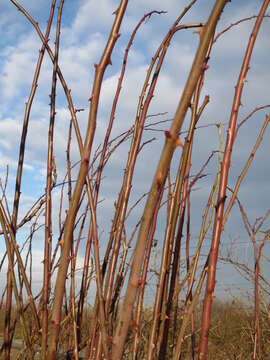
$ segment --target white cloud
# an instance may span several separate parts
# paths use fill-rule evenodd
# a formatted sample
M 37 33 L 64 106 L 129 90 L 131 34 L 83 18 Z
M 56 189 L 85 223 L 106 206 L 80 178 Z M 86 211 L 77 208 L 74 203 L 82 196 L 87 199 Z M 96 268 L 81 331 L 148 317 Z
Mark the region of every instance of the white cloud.
M 2 140 L 6 142 L 8 142 L 8 146 L 5 147 L 8 149 L 10 149 L 12 144 L 10 143 L 10 139 L 14 138 L 18 138 L 19 134 L 20 136 L 21 129 L 21 125 L 20 125 L 18 120 L 15 120 L 11 118 L 6 118 L 4 119 L 0 119 L 0 130 L 2 137 L 1 141 Z
M 43 278 L 43 262 L 44 254 L 42 250 L 32 249 L 32 290 L 34 295 L 36 295 L 42 290 Z M 81 283 L 80 281 L 84 262 L 84 258 L 78 255 L 76 262 L 76 268 L 77 270 L 75 274 L 77 280 L 76 284 L 77 291 Z M 6 282 L 6 278 L 5 274 L 6 274 L 8 268 L 7 264 L 7 260 L 6 260 L 0 274 L 0 290 L 3 291 Z M 21 255 L 23 261 L 24 263 L 27 255 L 27 251 L 28 250 L 24 249 L 21 254 Z M 28 260 L 28 266 L 26 269 L 26 273 L 30 282 L 29 270 L 30 258 Z M 56 277 L 56 271 L 51 278 L 53 287 L 54 286 Z M 0 251 L 0 259 L 2 259 L 4 252 Z M 17 283 L 18 287 L 20 285 Z M 15 273 L 16 275 L 16 270 Z
M 84 0 L 82 5 L 79 9 L 72 26 L 74 31 L 81 34 L 91 30 L 97 31 L 105 28 L 113 24 L 114 19 L 113 12 L 117 9 L 118 3 L 117 1 L 105 0 L 99 0 L 98 5 L 92 0 Z
M 31 35 L 21 36 L 17 47 L 7 47 L 1 54 L 2 58 L 4 61 L 1 72 L 0 77 L 1 90 L 2 96 L 8 100 L 20 94 L 25 85 L 29 86 L 32 81 L 33 71 L 38 54 L 38 50 L 39 44 L 34 37 L 32 33 Z
M 88 39 L 88 41 L 83 43 L 77 43 L 70 46 L 68 42 L 63 44 L 63 47 L 60 51 L 59 63 L 63 74 L 69 87 L 72 91 L 72 95 L 76 97 L 74 98 L 81 103 L 88 105 L 88 100 L 90 96 L 94 71 L 94 63 L 98 62 L 103 46 L 104 40 L 99 34 Z
M 7 165 L 10 168 L 8 169 L 13 169 L 11 170 L 17 169 L 18 162 L 17 161 L 13 156 L 9 155 L 5 155 L 0 151 L 0 167 L 3 169 L 5 169 Z M 33 170 L 33 166 L 30 164 L 26 162 L 24 165 L 24 167 L 26 171 L 30 171 Z M 8 147 L 9 149 L 9 144 L 5 147 Z

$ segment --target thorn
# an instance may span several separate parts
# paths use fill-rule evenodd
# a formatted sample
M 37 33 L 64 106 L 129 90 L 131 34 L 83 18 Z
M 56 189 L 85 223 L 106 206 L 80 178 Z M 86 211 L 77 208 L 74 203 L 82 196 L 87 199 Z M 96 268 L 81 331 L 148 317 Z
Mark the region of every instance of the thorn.
M 64 243 L 64 239 L 62 237 L 59 241 L 60 246 L 63 247 Z
M 157 183 L 160 185 L 162 181 L 162 173 L 160 170 L 157 175 Z
M 169 132 L 171 131 L 165 130 L 164 133 L 166 138 L 171 139 L 172 137 L 171 133 Z
M 119 33 L 115 33 L 114 32 L 113 37 L 115 40 L 115 41 L 122 35 Z
M 205 71 L 209 69 L 209 65 L 208 64 L 204 62 L 202 65 L 202 70 Z
M 173 140 L 175 141 L 175 145 L 178 146 L 183 147 L 183 144 L 180 138 L 172 135 L 170 131 L 166 130 L 164 132 L 166 138 L 169 139 Z
M 111 14 L 113 15 L 117 15 L 119 11 L 119 7 Z
M 90 152 L 88 149 L 84 156 L 83 161 L 84 162 L 89 163 L 89 160 Z
M 193 33 L 198 34 L 200 37 L 201 39 L 204 30 L 204 26 L 201 26 L 201 27 L 193 31 Z
M 111 344 L 115 345 L 116 344 L 113 339 L 113 336 L 108 336 L 108 340 L 112 343 Z
M 133 319 L 131 319 L 130 322 L 130 328 L 134 328 L 137 327 L 137 324 L 135 320 Z
M 181 147 L 183 147 L 183 144 L 179 136 L 178 139 L 176 141 L 176 146 Z

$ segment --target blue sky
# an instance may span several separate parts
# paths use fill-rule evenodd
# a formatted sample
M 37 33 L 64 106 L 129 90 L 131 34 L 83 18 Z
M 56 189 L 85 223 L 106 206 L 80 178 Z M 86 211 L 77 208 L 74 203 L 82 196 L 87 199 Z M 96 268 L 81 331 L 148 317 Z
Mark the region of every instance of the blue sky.
M 0 175 L 3 181 L 8 164 L 9 172 L 7 198 L 12 206 L 20 133 L 25 106 L 31 86 L 33 73 L 41 44 L 37 35 L 25 18 L 10 1 L 5 0 L 0 2 L 0 30 L 2 35 L 0 40 Z M 177 15 L 188 2 L 184 1 L 139 0 L 130 2 L 121 29 L 121 36 L 113 52 L 112 63 L 105 75 L 102 91 L 98 119 L 95 147 L 101 142 L 107 122 L 125 48 L 132 30 L 144 13 L 154 9 L 168 11 L 162 15 L 155 15 L 142 26 L 137 35 L 129 56 L 126 74 L 117 111 L 113 137 L 130 128 L 134 120 L 138 98 L 151 57 Z M 59 63 L 72 94 L 75 107 L 86 109 L 78 115 L 82 135 L 85 131 L 89 105 L 89 100 L 94 73 L 94 63 L 98 62 L 113 21 L 112 13 L 117 7 L 118 1 L 108 0 L 72 0 L 66 0 L 64 4 Z M 223 123 L 223 137 L 225 141 L 226 127 L 230 113 L 234 89 L 249 36 L 254 20 L 240 24 L 224 35 L 214 46 L 206 75 L 203 95 L 210 94 L 210 101 L 200 121 L 200 125 Z M 33 202 L 44 193 L 46 176 L 47 138 L 49 115 L 49 99 L 52 65 L 46 54 L 42 67 L 38 89 L 31 114 L 25 161 L 22 189 L 20 217 L 24 215 Z M 169 49 L 149 113 L 167 112 L 161 120 L 172 118 L 178 102 L 198 44 L 198 35 L 189 30 L 175 35 Z M 243 97 L 243 106 L 239 115 L 240 120 L 257 106 L 270 104 L 269 91 L 270 76 L 269 71 L 269 49 L 270 19 L 265 19 L 254 52 Z M 260 149 L 239 194 L 252 223 L 269 208 L 269 130 L 267 130 Z M 128 151 L 128 144 L 124 144 L 112 157 L 105 171 L 101 195 L 102 202 L 99 208 L 100 232 L 102 241 L 106 241 L 112 217 L 113 204 L 117 197 Z M 149 189 L 164 140 L 163 132 L 146 132 L 144 141 L 156 137 L 155 141 L 144 148 L 136 168 L 131 204 Z M 249 154 L 266 114 L 270 112 L 268 108 L 257 113 L 240 132 L 235 145 L 229 183 L 232 187 Z M 70 116 L 61 87 L 58 83 L 54 148 L 59 182 L 65 173 L 65 161 L 66 138 Z M 192 237 L 195 244 L 199 232 L 202 213 L 217 167 L 217 160 L 215 157 L 207 169 L 208 176 L 198 183 L 192 197 Z M 222 238 L 225 253 L 231 240 L 236 242 L 233 253 L 248 260 L 250 255 L 248 240 L 236 205 Z M 215 125 L 197 130 L 192 163 L 192 174 L 196 173 L 209 154 L 218 148 L 218 137 Z M 246 16 L 256 15 L 262 2 L 240 0 L 229 3 L 226 7 L 217 31 Z M 25 0 L 20 2 L 39 24 L 44 32 L 49 11 L 47 0 Z M 184 22 L 204 22 L 215 1 L 200 0 L 186 17 Z M 223 284 L 246 286 L 230 266 L 220 265 L 218 288 L 222 292 Z M 35 277 L 38 282 L 42 275 L 41 265 L 43 232 L 36 234 L 34 245 L 36 268 Z M 140 217 L 142 207 L 138 207 L 129 218 L 128 231 L 132 229 Z M 59 209 L 60 187 L 54 191 L 54 213 L 56 218 Z M 73 135 L 72 150 L 72 163 L 79 160 L 78 147 Z M 160 216 L 156 237 L 162 242 L 164 221 Z M 24 241 L 30 225 L 18 233 L 18 241 Z M 49 43 L 53 46 L 55 27 L 54 23 Z M 57 239 L 58 223 L 54 223 L 54 234 Z M 2 241 L 0 247 L 1 258 L 5 248 Z M 265 254 L 269 254 L 268 244 L 265 248 Z

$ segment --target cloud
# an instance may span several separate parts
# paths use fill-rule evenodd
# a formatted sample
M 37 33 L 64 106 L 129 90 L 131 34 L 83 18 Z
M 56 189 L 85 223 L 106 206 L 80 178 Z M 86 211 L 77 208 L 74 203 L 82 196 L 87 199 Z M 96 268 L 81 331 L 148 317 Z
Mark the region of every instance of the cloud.
M 37 51 L 39 44 L 34 38 L 32 33 L 30 36 L 22 36 L 19 43 L 17 47 L 8 47 L 3 51 L 1 55 L 5 60 L 2 68 L 0 81 L 1 87 L 1 95 L 4 96 L 5 100 L 9 100 L 13 97 L 15 97 L 20 94 L 23 87 L 31 85 L 33 71 L 35 62 L 37 57 Z
M 112 23 L 114 19 L 113 12 L 117 9 L 118 1 L 100 0 L 98 6 L 91 0 L 87 0 L 82 3 L 76 15 L 75 19 L 73 23 L 73 29 L 77 32 L 81 33 L 82 31 L 84 32 L 88 30 L 98 29 L 106 27 L 113 24 Z M 89 22 L 89 16 L 92 19 Z
M 42 250 L 32 249 L 31 253 L 32 271 L 31 275 L 32 287 L 33 295 L 36 296 L 42 290 L 43 278 L 43 264 L 44 254 Z M 78 255 L 76 262 L 76 270 L 75 274 L 76 278 L 75 285 L 76 283 L 76 291 L 78 291 L 80 286 L 81 280 L 82 271 L 84 262 L 84 258 Z M 6 281 L 6 275 L 8 267 L 7 264 L 7 260 L 3 264 L 2 270 L 0 274 L 0 291 L 3 292 Z M 25 262 L 28 251 L 26 247 L 21 253 L 22 260 Z M 95 287 L 91 285 L 91 290 L 89 296 L 93 302 L 93 296 L 95 292 Z M 53 288 L 54 287 L 56 278 L 56 273 L 55 270 L 51 279 Z M 30 265 L 30 256 L 28 259 L 28 265 L 25 272 L 29 275 Z M 2 259 L 4 252 L 0 251 L 0 259 Z M 19 283 L 17 279 L 17 285 L 19 288 Z M 69 282 L 67 282 L 67 289 L 69 286 Z M 17 275 L 16 269 L 15 271 L 16 279 Z M 25 288 L 24 293 L 26 297 Z M 30 282 L 30 277 L 28 279 Z

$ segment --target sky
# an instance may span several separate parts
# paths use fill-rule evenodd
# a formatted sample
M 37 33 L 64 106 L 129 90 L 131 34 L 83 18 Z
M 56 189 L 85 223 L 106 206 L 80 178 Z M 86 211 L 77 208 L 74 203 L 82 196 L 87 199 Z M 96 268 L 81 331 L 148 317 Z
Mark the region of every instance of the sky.
M 32 26 L 10 1 L 4 0 L 0 2 L 0 132 L 0 176 L 3 183 L 8 168 L 7 198 L 11 212 L 13 200 L 19 145 L 25 106 L 31 87 L 33 75 L 41 43 Z M 178 14 L 189 2 L 172 0 L 130 1 L 120 31 L 121 35 L 112 54 L 112 65 L 106 71 L 102 87 L 94 148 L 98 147 L 102 141 L 108 120 L 125 49 L 131 33 L 142 16 L 152 10 L 164 10 L 165 14 L 152 16 L 139 30 L 130 52 L 112 134 L 112 138 L 129 129 L 134 120 L 140 91 L 152 56 Z M 95 63 L 99 61 L 114 19 L 112 15 L 118 5 L 117 1 L 99 0 L 98 4 L 93 0 L 66 0 L 64 4 L 60 44 L 59 65 L 69 87 L 76 109 L 86 109 L 78 114 L 81 133 L 85 135 Z M 219 141 L 216 123 L 221 122 L 224 143 L 237 78 L 254 20 L 250 20 L 235 26 L 214 44 L 207 71 L 202 96 L 209 94 L 211 100 L 198 124 L 202 127 L 196 130 L 191 173 L 196 174 L 211 152 L 218 149 Z M 27 139 L 19 219 L 23 217 L 31 206 L 44 192 L 46 181 L 47 139 L 49 119 L 49 96 L 51 88 L 52 64 L 46 54 L 43 63 L 30 119 L 30 126 Z M 154 97 L 148 114 L 164 114 L 147 121 L 172 119 L 187 78 L 199 40 L 198 34 L 192 29 L 176 34 L 171 43 L 158 82 Z M 255 46 L 244 92 L 239 121 L 258 106 L 270 104 L 269 91 L 270 76 L 269 71 L 269 49 L 270 18 L 265 18 Z M 267 129 L 260 148 L 239 192 L 239 197 L 252 223 L 269 209 L 269 129 Z M 110 228 L 113 208 L 119 191 L 128 151 L 128 141 L 114 153 L 105 169 L 98 211 L 99 228 L 102 253 Z M 131 205 L 149 189 L 164 141 L 163 131 L 145 131 L 143 142 L 156 138 L 144 147 L 136 166 L 131 197 Z M 232 158 L 229 186 L 233 187 L 249 155 L 266 115 L 270 113 L 270 107 L 257 112 L 241 129 L 235 143 Z M 229 250 L 233 257 L 252 264 L 251 247 L 238 208 L 234 206 L 230 219 L 223 232 L 221 254 L 226 256 Z M 57 93 L 54 150 L 59 184 L 64 177 L 66 165 L 66 140 L 68 132 L 70 117 L 64 94 L 58 81 Z M 191 198 L 192 220 L 191 234 L 194 248 L 199 234 L 202 214 L 217 168 L 217 157 L 215 156 L 205 171 L 207 175 L 197 183 Z M 217 29 L 217 33 L 235 21 L 257 14 L 263 1 L 233 0 L 226 7 Z M 242 293 L 251 288 L 231 265 L 222 262 L 219 266 L 217 281 L 217 293 L 222 295 L 240 288 Z M 24 0 L 19 2 L 32 15 L 44 33 L 49 13 L 48 0 Z M 41 282 L 44 230 L 35 234 L 33 245 L 34 280 L 37 284 Z M 215 1 L 199 0 L 184 19 L 184 23 L 205 22 Z M 55 219 L 53 231 L 56 239 L 58 234 L 58 217 L 61 187 L 54 189 L 53 211 Z M 140 218 L 144 201 L 131 213 L 127 227 L 129 234 Z M 165 214 L 161 212 L 155 237 L 162 244 Z M 71 146 L 72 163 L 76 164 L 80 158 L 74 133 Z M 22 244 L 29 234 L 30 222 L 18 235 L 18 242 Z M 53 46 L 56 25 L 54 21 L 49 44 Z M 176 169 L 181 149 L 174 157 L 172 169 Z M 3 238 L 0 244 L 0 260 L 5 250 Z M 207 254 L 210 241 L 210 235 L 204 246 L 203 252 Z M 83 250 L 79 253 L 78 264 L 83 265 Z M 269 261 L 264 259 L 265 275 L 269 269 Z M 263 249 L 266 257 L 270 255 L 269 244 Z M 163 130 L 169 126 L 169 122 L 156 129 Z M 6 270 L 6 263 L 0 275 L 1 280 Z M 188 116 L 183 127 L 188 128 Z M 78 165 L 72 173 L 75 179 Z

